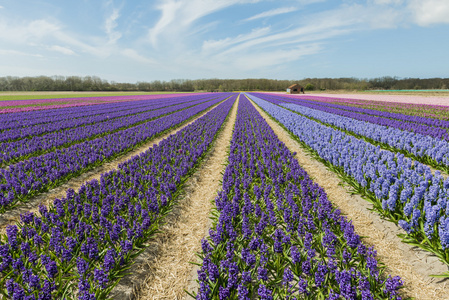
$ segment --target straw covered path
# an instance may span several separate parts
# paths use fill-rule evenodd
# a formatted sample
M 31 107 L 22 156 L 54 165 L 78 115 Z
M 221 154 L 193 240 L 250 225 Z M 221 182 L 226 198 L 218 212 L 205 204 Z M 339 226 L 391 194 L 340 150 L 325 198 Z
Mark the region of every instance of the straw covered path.
M 151 240 L 147 248 L 137 259 L 135 263 L 129 271 L 129 275 L 122 279 L 110 296 L 114 299 L 191 299 L 184 290 L 194 291 L 196 287 L 195 277 L 191 275 L 196 274 L 195 266 L 189 262 L 198 262 L 196 254 L 201 251 L 201 239 L 206 236 L 211 225 L 210 216 L 213 201 L 221 185 L 222 175 L 224 171 L 237 113 L 238 98 L 227 119 L 208 153 L 204 158 L 197 170 L 186 182 L 183 188 L 183 193 L 178 199 L 172 210 L 165 218 L 159 232 Z
M 323 187 L 329 198 L 353 223 L 358 234 L 364 237 L 364 242 L 373 246 L 377 251 L 379 260 L 386 265 L 388 274 L 400 276 L 405 283 L 402 293 L 406 296 L 424 300 L 431 299 L 449 299 L 449 287 L 446 281 L 429 276 L 433 274 L 442 274 L 449 269 L 435 257 L 421 250 L 401 242 L 397 234 L 404 232 L 391 222 L 384 220 L 376 213 L 368 210 L 373 206 L 360 196 L 351 194 L 342 180 L 333 172 L 328 169 L 325 165 L 311 157 L 301 144 L 292 138 L 288 132 L 252 101 L 251 102 L 274 131 L 278 137 L 287 147 L 292 152 L 296 152 L 296 158 L 301 166 L 313 179 L 316 183 Z

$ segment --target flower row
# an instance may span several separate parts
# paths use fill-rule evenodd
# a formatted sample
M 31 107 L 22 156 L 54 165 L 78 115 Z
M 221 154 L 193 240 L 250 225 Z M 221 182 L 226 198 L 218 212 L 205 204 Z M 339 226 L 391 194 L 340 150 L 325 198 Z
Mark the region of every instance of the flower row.
M 449 166 L 449 142 L 447 141 L 413 132 L 405 131 L 392 127 L 378 125 L 363 121 L 357 120 L 351 117 L 345 117 L 313 108 L 309 108 L 305 106 L 288 103 L 286 104 L 281 104 L 282 106 L 295 111 L 303 115 L 354 134 L 358 137 L 363 138 L 367 138 L 370 142 L 379 143 L 385 148 L 395 150 L 395 152 L 400 151 L 406 155 L 418 160 L 423 163 L 431 164 L 435 167 L 447 170 Z M 269 99 L 264 96 L 263 99 Z
M 53 150 L 62 147 L 66 147 L 89 139 L 93 139 L 106 134 L 141 124 L 171 113 L 208 101 L 213 99 L 190 100 L 190 101 L 186 102 L 165 104 L 159 105 L 150 110 L 146 107 L 140 112 L 120 117 L 108 119 L 91 124 L 83 126 L 75 126 L 69 129 L 56 131 L 43 135 L 29 137 L 14 141 L 0 144 L 0 165 L 1 165 L 25 159 L 31 156 L 36 156 Z M 219 98 L 224 99 L 225 95 Z M 105 117 L 102 114 L 101 118 Z
M 301 101 L 309 102 L 313 102 L 322 106 L 353 112 L 387 118 L 398 120 L 405 122 L 410 122 L 432 126 L 445 128 L 449 128 L 449 121 L 445 120 L 419 116 L 398 113 L 387 111 L 382 111 L 374 109 L 363 108 L 350 106 L 331 103 L 325 102 L 321 102 L 323 97 L 315 96 L 310 96 L 306 99 L 296 100 L 295 102 Z M 306 101 L 308 100 L 315 100 L 313 101 Z M 289 99 L 294 99 L 293 97 Z
M 39 156 L 30 158 L 12 165 L 7 169 L 0 169 L 0 212 L 20 201 L 25 201 L 39 192 L 45 191 L 60 184 L 90 168 L 97 166 L 119 155 L 128 151 L 161 133 L 185 121 L 204 110 L 224 100 L 222 97 L 166 116 L 149 122 L 78 144 Z
M 386 277 L 376 258 L 376 250 L 365 246 L 355 231 L 353 225 L 334 208 L 322 188 L 313 182 L 294 157 L 250 103 L 241 97 L 229 157 L 229 163 L 224 174 L 222 188 L 215 200 L 217 214 L 209 239 L 202 241 L 202 264 L 198 273 L 199 289 L 196 299 L 331 299 L 400 299 L 397 293 L 403 282 L 397 277 Z
M 24 127 L 34 126 L 39 124 L 43 124 L 64 121 L 68 121 L 73 119 L 91 117 L 109 111 L 114 112 L 129 109 L 131 104 L 133 108 L 140 103 L 148 104 L 148 102 L 152 103 L 157 100 L 147 99 L 149 100 L 119 102 L 103 103 L 96 105 L 65 108 L 55 109 L 51 109 L 43 111 L 36 111 L 19 113 L 1 114 L 0 117 L 2 124 L 0 124 L 0 130 L 2 131 Z
M 445 263 L 449 265 L 449 179 L 445 180 L 437 170 L 434 175 L 428 166 L 390 151 L 383 150 L 378 147 L 337 130 L 321 124 L 254 96 L 250 96 L 257 104 L 286 128 L 301 142 L 312 150 L 315 155 L 347 180 L 357 192 L 368 197 L 373 203 L 376 210 L 405 229 L 407 233 L 406 241 L 434 253 Z
M 68 189 L 66 198 L 56 199 L 52 207 L 40 206 L 40 216 L 30 213 L 22 216 L 22 222 L 18 226 L 12 225 L 7 228 L 7 234 L 0 242 L 0 270 L 2 277 L 0 284 L 0 292 L 13 299 L 104 299 L 145 244 L 157 229 L 161 219 L 171 208 L 179 188 L 205 154 L 229 112 L 236 97 L 233 96 L 185 128 L 139 155 L 120 165 L 118 169 L 101 175 L 100 181 L 94 180 L 83 185 L 78 192 Z
M 314 95 L 310 98 L 311 95 L 285 95 L 290 98 L 303 99 L 313 99 L 322 102 L 341 104 L 347 106 L 357 107 L 397 113 L 422 117 L 444 120 L 449 120 L 449 107 L 445 105 L 446 101 L 443 97 L 421 97 L 406 95 L 408 96 L 380 95 L 369 94 L 359 95 L 348 94 L 344 95 L 329 95 L 322 96 Z M 439 105 L 435 103 L 440 103 Z
M 145 100 L 116 104 L 95 105 L 89 111 L 72 109 L 72 111 L 66 112 L 61 111 L 54 115 L 48 115 L 45 117 L 32 120 L 17 120 L 17 123 L 8 125 L 10 128 L 3 131 L 1 136 L 0 141 L 12 141 L 20 138 L 36 136 L 57 131 L 93 124 L 144 112 L 176 104 L 200 99 L 205 97 L 186 96 L 181 98 L 175 98 L 151 100 Z M 206 98 L 212 99 L 211 96 Z
M 407 131 L 439 139 L 449 140 L 449 135 L 447 130 L 449 126 L 449 121 L 438 120 L 429 118 L 425 118 L 398 114 L 394 114 L 396 118 L 394 118 L 392 113 L 370 110 L 373 113 L 363 112 L 360 111 L 364 109 L 314 101 L 302 100 L 291 100 L 291 98 L 276 96 L 272 96 L 261 94 L 256 94 L 256 96 L 267 100 L 274 97 L 282 101 L 292 103 L 313 109 L 349 118 L 382 126 L 386 126 L 404 131 Z
M 6 108 L 0 109 L 0 115 L 10 116 L 15 115 L 18 113 L 26 115 L 32 115 L 35 113 L 40 113 L 45 115 L 45 110 L 64 109 L 77 108 L 83 106 L 90 106 L 106 103 L 123 102 L 135 100 L 145 100 L 157 98 L 174 97 L 178 96 L 191 95 L 191 93 L 184 94 L 167 94 L 145 95 L 106 96 L 94 97 L 63 98 L 43 99 L 21 100 L 1 101 L 3 107 L 8 107 Z

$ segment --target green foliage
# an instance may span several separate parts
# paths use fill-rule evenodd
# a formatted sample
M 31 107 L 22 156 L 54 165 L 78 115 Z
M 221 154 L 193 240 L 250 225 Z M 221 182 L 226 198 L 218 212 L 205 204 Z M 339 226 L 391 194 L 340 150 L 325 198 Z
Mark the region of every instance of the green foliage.
M 421 89 L 441 89 L 449 86 L 449 78 L 429 78 L 425 79 L 415 78 L 382 77 L 370 79 L 351 78 L 306 78 L 299 80 L 282 80 L 258 78 L 248 79 L 220 79 L 216 78 L 191 80 L 187 79 L 175 79 L 168 81 L 155 80 L 150 82 L 122 83 L 104 80 L 96 76 L 87 76 L 83 77 L 75 76 L 49 76 L 26 77 L 5 76 L 0 78 L 0 91 L 113 91 L 124 91 L 131 92 L 135 91 L 152 92 L 158 91 L 167 92 L 182 92 L 205 91 L 209 92 L 220 91 L 285 91 L 287 87 L 293 84 L 304 86 L 306 91 L 315 90 L 412 90 L 417 86 Z
M 312 84 L 311 83 L 307 83 L 304 88 L 305 91 L 311 91 L 315 90 L 315 86 Z

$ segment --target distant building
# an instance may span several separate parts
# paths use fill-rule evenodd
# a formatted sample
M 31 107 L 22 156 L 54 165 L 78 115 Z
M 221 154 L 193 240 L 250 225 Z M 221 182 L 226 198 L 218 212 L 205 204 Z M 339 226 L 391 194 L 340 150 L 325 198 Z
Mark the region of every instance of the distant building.
M 291 94 L 295 94 L 304 93 L 304 88 L 301 86 L 297 84 L 294 84 L 290 86 L 287 89 L 287 93 Z

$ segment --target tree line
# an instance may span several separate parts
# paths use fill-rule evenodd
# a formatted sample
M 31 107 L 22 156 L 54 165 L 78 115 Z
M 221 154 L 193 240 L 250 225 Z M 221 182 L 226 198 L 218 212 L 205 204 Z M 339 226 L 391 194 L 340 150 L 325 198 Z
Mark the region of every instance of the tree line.
M 449 78 L 431 78 L 427 79 L 413 78 L 401 78 L 388 76 L 370 79 L 348 78 L 308 78 L 297 80 L 253 79 L 198 79 L 194 80 L 184 79 L 175 79 L 168 81 L 155 80 L 146 82 L 128 83 L 122 83 L 104 80 L 96 76 L 55 76 L 19 77 L 8 76 L 0 78 L 0 91 L 140 91 L 149 92 L 156 91 L 179 92 L 202 91 L 253 91 L 257 90 L 266 91 L 285 91 L 288 86 L 296 83 L 304 86 L 306 90 L 378 90 L 443 89 L 449 89 Z

